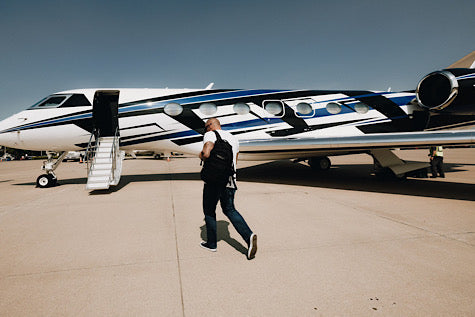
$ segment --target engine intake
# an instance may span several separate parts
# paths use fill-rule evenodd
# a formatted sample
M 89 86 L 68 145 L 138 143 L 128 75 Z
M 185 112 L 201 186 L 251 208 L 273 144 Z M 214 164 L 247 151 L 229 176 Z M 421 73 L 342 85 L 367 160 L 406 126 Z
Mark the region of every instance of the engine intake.
M 424 77 L 419 83 L 416 90 L 416 98 L 419 105 L 424 108 L 434 111 L 440 111 L 450 106 L 450 112 L 463 114 L 464 113 L 471 113 L 474 111 L 475 97 L 475 90 L 474 86 L 475 80 L 475 70 L 471 69 L 447 69 L 445 70 L 433 72 Z
M 447 71 L 436 71 L 425 76 L 419 83 L 416 90 L 416 97 L 419 104 L 423 107 L 432 110 L 442 110 L 451 104 L 458 94 L 459 88 L 458 82 L 455 76 L 451 73 Z

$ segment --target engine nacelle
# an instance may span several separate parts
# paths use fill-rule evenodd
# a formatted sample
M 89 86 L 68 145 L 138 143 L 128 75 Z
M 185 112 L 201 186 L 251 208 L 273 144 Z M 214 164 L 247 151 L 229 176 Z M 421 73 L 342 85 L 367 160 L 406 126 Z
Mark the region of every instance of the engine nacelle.
M 467 69 L 448 69 L 431 73 L 424 77 L 419 83 L 416 90 L 416 96 L 418 104 L 424 108 L 433 111 L 441 111 L 450 106 L 445 112 L 461 114 L 475 114 L 475 69 Z

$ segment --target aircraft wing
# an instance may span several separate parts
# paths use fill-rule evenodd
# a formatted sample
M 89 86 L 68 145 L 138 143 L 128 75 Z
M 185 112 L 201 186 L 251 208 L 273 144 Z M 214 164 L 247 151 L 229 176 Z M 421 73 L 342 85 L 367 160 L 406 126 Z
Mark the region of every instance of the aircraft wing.
M 475 144 L 475 130 L 452 130 L 448 131 L 437 131 L 407 132 L 372 134 L 353 136 L 339 136 L 315 138 L 287 138 L 252 140 L 240 140 L 240 158 L 247 159 L 262 159 L 266 157 L 270 159 L 303 158 L 308 158 L 313 156 L 336 155 L 355 153 L 364 153 L 374 149 L 394 148 L 421 147 L 425 147 L 433 145 L 466 145 Z

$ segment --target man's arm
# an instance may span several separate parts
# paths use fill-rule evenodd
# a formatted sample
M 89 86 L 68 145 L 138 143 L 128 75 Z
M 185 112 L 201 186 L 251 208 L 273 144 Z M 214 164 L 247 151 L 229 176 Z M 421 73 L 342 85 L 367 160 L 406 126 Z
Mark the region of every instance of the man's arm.
M 209 141 L 205 143 L 202 150 L 199 155 L 199 158 L 204 161 L 205 160 L 210 157 L 210 153 L 214 146 L 214 143 Z

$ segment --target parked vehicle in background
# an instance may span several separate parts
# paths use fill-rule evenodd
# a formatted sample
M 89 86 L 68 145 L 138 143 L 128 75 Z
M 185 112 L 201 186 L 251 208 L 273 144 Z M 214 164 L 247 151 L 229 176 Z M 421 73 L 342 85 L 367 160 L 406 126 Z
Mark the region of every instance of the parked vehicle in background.
M 0 157 L 0 161 L 11 161 L 15 159 L 13 156 L 8 153 L 5 153 L 4 155 Z
M 78 151 L 69 151 L 68 153 L 63 160 L 64 161 L 69 161 L 67 160 L 74 161 L 80 161 L 82 153 Z

